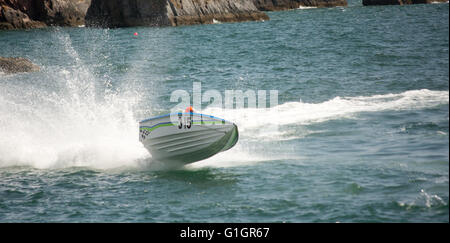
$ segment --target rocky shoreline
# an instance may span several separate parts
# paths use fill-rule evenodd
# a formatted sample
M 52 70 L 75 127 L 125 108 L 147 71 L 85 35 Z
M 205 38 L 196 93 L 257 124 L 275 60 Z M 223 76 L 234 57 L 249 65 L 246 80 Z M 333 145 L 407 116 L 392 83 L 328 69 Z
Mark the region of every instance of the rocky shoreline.
M 328 7 L 337 6 L 347 6 L 347 0 L 154 0 L 150 1 L 140 0 L 0 0 L 0 29 L 20 29 L 41 28 L 49 26 L 80 26 L 103 27 L 150 26 L 173 26 L 199 24 L 208 24 L 219 22 L 258 21 L 269 19 L 268 15 L 262 11 L 270 11 L 291 9 L 303 6 Z
M 303 7 L 326 7 L 347 6 L 347 0 L 150 0 L 29 0 L 0 0 L 0 29 L 20 29 L 41 28 L 49 26 L 74 26 L 111 27 L 144 26 L 172 26 L 202 24 L 208 24 L 220 22 L 257 21 L 270 19 L 264 11 L 276 11 L 292 9 Z M 447 2 L 447 0 L 362 0 L 363 5 L 390 5 L 419 4 L 437 2 Z
M 20 29 L 39 28 L 56 25 L 57 26 L 77 26 L 84 25 L 84 21 L 87 10 L 90 6 L 91 0 L 0 0 L 0 29 Z

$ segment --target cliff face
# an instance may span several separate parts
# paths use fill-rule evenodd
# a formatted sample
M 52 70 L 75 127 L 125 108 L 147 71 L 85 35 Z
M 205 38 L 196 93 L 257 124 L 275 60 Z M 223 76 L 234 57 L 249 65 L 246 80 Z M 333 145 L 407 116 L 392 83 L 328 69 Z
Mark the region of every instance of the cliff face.
M 0 0 L 0 29 L 38 28 L 39 27 L 43 27 L 51 25 L 68 26 L 76 26 L 83 25 L 86 12 L 90 4 L 91 0 Z
M 251 0 L 155 0 L 151 1 L 141 0 L 92 0 L 92 3 L 88 10 L 86 17 L 86 26 L 114 27 L 137 26 L 171 26 L 201 24 L 210 24 L 215 20 L 223 22 L 249 21 L 256 20 L 265 20 L 269 19 L 267 15 L 257 9 Z
M 348 6 L 347 0 L 253 0 L 255 5 L 259 10 L 266 11 L 276 11 L 299 8 L 300 6 L 317 7 L 327 7 L 344 6 Z
M 397 5 L 416 4 L 426 4 L 434 2 L 446 2 L 449 0 L 363 0 L 363 2 L 362 2 L 364 6 L 373 5 Z
M 251 0 L 191 0 L 169 0 L 168 16 L 172 25 L 198 24 L 209 23 L 213 23 L 213 19 L 223 22 L 250 21 L 268 20 L 269 18 L 266 14 L 258 10 Z
M 161 0 L 145 1 L 143 0 L 92 0 L 91 6 L 89 8 L 86 15 L 86 26 L 109 27 L 121 27 L 142 25 L 145 26 L 152 26 L 169 25 L 169 22 L 167 14 L 167 0 Z

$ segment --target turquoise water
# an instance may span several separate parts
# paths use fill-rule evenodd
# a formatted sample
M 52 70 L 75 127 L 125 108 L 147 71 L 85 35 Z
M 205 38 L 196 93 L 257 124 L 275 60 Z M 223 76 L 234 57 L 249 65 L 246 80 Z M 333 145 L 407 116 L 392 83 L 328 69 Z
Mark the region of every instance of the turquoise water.
M 0 222 L 400 222 L 449 222 L 449 32 L 448 3 L 423 5 L 362 7 L 359 2 L 350 2 L 349 7 L 268 12 L 271 21 L 162 28 L 139 27 L 115 29 L 65 28 L 19 31 L 0 31 L 0 56 L 19 56 L 28 58 L 41 67 L 41 72 L 9 75 L 0 74 Z M 268 109 L 251 110 L 247 109 L 220 110 L 204 107 L 203 112 L 235 121 L 239 126 L 240 140 L 234 148 L 211 158 L 179 169 L 168 169 L 154 161 L 138 140 L 138 120 L 166 113 L 177 103 L 170 103 L 171 92 L 182 88 L 191 93 L 193 82 L 200 82 L 203 90 L 278 90 L 278 106 Z

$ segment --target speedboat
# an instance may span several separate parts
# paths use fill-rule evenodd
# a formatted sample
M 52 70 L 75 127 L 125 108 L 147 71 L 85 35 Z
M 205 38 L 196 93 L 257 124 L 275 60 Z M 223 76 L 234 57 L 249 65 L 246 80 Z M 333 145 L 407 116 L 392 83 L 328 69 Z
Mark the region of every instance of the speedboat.
M 147 119 L 140 122 L 140 135 L 139 139 L 147 150 L 151 153 L 153 159 L 164 162 L 175 162 L 181 164 L 188 164 L 208 158 L 220 152 L 226 151 L 231 148 L 237 143 L 239 135 L 237 126 L 233 123 L 220 118 L 209 115 L 197 113 L 187 109 L 188 112 L 167 114 Z

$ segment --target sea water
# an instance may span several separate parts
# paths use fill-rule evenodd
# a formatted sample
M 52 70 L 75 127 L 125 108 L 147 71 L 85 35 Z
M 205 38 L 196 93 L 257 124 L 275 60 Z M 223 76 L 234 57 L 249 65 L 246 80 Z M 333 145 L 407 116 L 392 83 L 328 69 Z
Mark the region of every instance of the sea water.
M 448 3 L 423 5 L 362 7 L 360 2 L 350 2 L 348 7 L 302 9 L 268 13 L 271 21 L 156 28 L 144 27 L 110 29 L 61 27 L 29 30 L 0 31 L 0 56 L 24 56 L 42 68 L 34 73 L 0 74 L 0 222 L 449 222 L 449 34 Z M 174 90 L 192 91 L 194 82 L 200 82 L 203 90 L 278 90 L 278 105 L 265 109 L 231 109 L 205 108 L 202 112 L 231 120 L 239 126 L 240 140 L 234 148 L 205 160 L 178 169 L 168 169 L 156 162 L 138 140 L 138 121 L 166 113 L 177 104 L 169 101 Z

